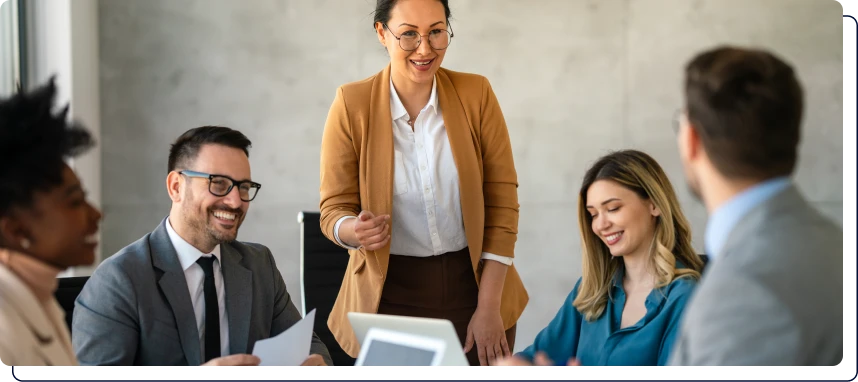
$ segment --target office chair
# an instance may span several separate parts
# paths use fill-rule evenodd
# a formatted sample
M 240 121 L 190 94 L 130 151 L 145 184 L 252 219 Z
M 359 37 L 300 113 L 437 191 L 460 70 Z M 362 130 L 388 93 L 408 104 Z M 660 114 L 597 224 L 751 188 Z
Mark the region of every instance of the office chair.
M 300 226 L 300 277 L 302 310 L 304 315 L 312 309 L 316 309 L 314 328 L 315 332 L 325 344 L 329 351 L 335 366 L 353 366 L 356 360 L 348 356 L 339 345 L 327 325 L 327 321 L 340 289 L 350 256 L 348 251 L 334 244 L 323 235 L 320 226 L 320 212 L 301 212 L 297 215 Z
M 55 293 L 55 297 L 65 312 L 65 319 L 70 333 L 71 331 L 73 313 L 76 299 L 82 290 L 89 278 L 88 276 L 82 277 L 74 277 L 58 278 L 58 287 Z

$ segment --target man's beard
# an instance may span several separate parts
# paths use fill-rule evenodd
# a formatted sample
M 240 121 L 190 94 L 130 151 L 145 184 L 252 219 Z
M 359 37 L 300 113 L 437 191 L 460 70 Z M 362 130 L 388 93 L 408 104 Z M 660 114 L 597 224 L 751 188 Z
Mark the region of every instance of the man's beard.
M 199 241 L 207 247 L 211 247 L 221 244 L 236 240 L 238 229 L 240 227 L 243 216 L 241 209 L 232 209 L 225 206 L 216 206 L 208 208 L 202 213 L 199 211 L 198 204 L 192 198 L 185 198 L 194 201 L 185 205 L 185 221 Z M 222 211 L 234 214 L 236 225 L 235 229 L 227 232 L 221 231 L 216 228 L 217 223 L 212 221 L 214 218 L 213 213 L 216 211 Z

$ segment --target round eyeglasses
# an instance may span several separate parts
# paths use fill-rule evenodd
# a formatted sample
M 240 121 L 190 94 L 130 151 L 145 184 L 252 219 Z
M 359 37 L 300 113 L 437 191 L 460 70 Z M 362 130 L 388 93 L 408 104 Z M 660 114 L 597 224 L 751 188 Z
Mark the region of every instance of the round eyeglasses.
M 209 179 L 209 192 L 214 195 L 219 197 L 223 197 L 229 194 L 235 186 L 238 186 L 240 199 L 245 202 L 251 202 L 256 196 L 262 184 L 250 181 L 237 181 L 227 176 L 223 175 L 210 174 L 188 170 L 184 170 L 177 173 L 190 177 L 205 178 Z
M 404 32 L 397 37 L 390 28 L 386 24 L 382 24 L 399 42 L 400 47 L 406 51 L 412 51 L 417 50 L 422 41 L 422 37 L 417 31 L 411 30 Z M 436 50 L 441 50 L 445 49 L 449 46 L 454 35 L 451 30 L 443 29 L 432 29 L 428 35 L 429 45 Z

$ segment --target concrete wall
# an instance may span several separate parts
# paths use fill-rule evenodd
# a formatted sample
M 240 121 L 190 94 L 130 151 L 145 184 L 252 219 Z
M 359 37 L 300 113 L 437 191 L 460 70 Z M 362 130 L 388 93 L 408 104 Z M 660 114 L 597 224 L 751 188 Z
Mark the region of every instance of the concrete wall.
M 100 142 L 100 82 L 98 16 L 98 0 L 26 0 L 26 67 L 22 74 L 27 76 L 22 81 L 30 88 L 44 84 L 53 76 L 58 87 L 56 105 L 69 105 L 70 118 L 82 123 L 88 128 L 95 139 Z M 101 207 L 102 145 L 97 145 L 92 150 L 68 161 L 86 188 L 90 202 L 97 207 Z M 63 272 L 60 276 L 89 276 L 94 269 L 94 265 L 71 268 Z M 96 250 L 96 259 L 102 259 L 115 251 L 105 252 L 103 244 Z
M 611 149 L 640 148 L 657 157 L 668 173 L 693 224 L 695 247 L 701 248 L 706 219 L 704 208 L 686 192 L 670 120 L 681 104 L 682 67 L 694 53 L 721 43 L 751 44 L 772 49 L 794 64 L 807 91 L 807 109 L 797 182 L 810 200 L 834 220 L 842 223 L 842 10 L 837 2 L 824 0 L 465 0 L 452 2 L 454 38 L 443 66 L 486 75 L 493 84 L 509 126 L 520 183 L 521 219 L 516 261 L 532 299 L 519 324 L 516 350 L 522 349 L 553 316 L 581 273 L 575 197 L 585 170 L 597 157 Z M 207 124 L 221 124 L 240 129 L 255 142 L 251 157 L 254 178 L 265 185 L 242 229 L 240 239 L 264 243 L 273 250 L 290 291 L 298 297 L 298 211 L 318 209 L 319 146 L 324 122 L 337 85 L 371 76 L 384 67 L 388 58 L 372 32 L 372 0 L 181 0 L 99 0 L 104 254 L 110 254 L 153 229 L 169 210 L 164 183 L 169 142 L 189 128 Z

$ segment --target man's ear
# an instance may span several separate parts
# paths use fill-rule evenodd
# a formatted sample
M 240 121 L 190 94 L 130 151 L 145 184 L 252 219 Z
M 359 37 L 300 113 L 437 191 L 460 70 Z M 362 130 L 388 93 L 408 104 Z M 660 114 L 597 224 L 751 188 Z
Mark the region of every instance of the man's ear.
M 703 149 L 702 145 L 702 141 L 698 132 L 699 130 L 693 123 L 689 121 L 686 128 L 686 141 L 688 152 L 688 158 L 691 160 L 697 160 L 702 153 Z
M 171 199 L 174 203 L 181 202 L 183 193 L 182 194 L 183 189 L 186 185 L 184 176 L 175 171 L 171 171 L 168 175 L 166 179 L 166 185 L 168 193 Z

